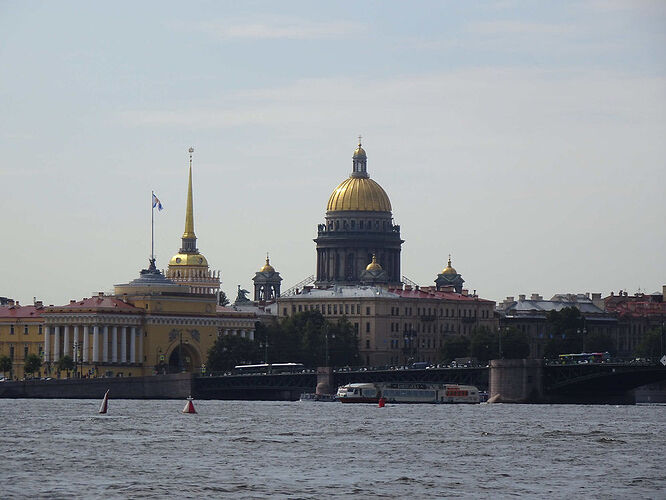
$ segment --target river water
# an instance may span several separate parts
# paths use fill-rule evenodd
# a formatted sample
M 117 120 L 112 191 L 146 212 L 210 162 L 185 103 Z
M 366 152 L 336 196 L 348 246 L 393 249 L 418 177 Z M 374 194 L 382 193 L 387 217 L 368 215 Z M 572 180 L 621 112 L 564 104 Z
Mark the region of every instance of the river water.
M 0 498 L 30 497 L 143 498 L 185 497 L 282 498 L 496 498 L 513 497 L 568 498 L 574 495 L 595 498 L 666 498 L 666 406 L 480 405 L 387 405 L 384 409 L 373 405 L 331 403 L 195 401 L 197 415 L 180 414 L 185 402 L 110 400 L 108 416 L 97 415 L 99 401 L 81 400 L 0 400 Z

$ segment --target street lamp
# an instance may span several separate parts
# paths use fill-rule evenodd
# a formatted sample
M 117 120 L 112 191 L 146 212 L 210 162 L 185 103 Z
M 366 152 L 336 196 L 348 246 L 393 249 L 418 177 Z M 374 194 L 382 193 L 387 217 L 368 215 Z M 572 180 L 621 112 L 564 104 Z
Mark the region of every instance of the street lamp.
M 409 362 L 414 360 L 414 356 L 419 357 L 417 356 L 418 348 L 418 342 L 414 343 L 417 336 L 416 332 L 412 330 L 404 331 L 405 353 L 412 356 L 405 361 L 409 364 Z
M 329 339 L 328 324 L 325 324 L 324 328 L 325 342 L 325 366 L 328 367 L 329 365 Z M 332 333 L 331 332 L 330 337 L 330 338 L 334 339 L 336 334 Z
M 80 353 L 81 346 L 79 342 L 73 342 L 73 349 L 74 359 L 75 371 L 79 377 L 80 378 L 82 377 L 82 373 L 80 373 L 78 369 L 79 363 L 81 360 L 81 372 L 82 370 L 81 351 Z

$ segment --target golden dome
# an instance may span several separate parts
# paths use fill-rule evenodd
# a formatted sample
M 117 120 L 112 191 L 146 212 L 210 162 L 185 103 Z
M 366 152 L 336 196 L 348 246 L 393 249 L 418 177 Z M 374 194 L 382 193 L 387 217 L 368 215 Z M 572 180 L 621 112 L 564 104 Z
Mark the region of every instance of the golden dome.
M 208 263 L 206 259 L 203 255 L 199 254 L 178 253 L 172 257 L 169 263 L 169 266 L 193 266 L 208 267 Z
M 269 257 L 267 255 L 265 265 L 261 268 L 259 272 L 266 272 L 270 273 L 275 272 L 275 269 L 270 265 L 269 261 Z
M 362 147 L 360 143 L 359 143 L 353 154 L 353 158 L 357 158 L 362 157 L 364 158 L 367 157 L 365 150 Z
M 366 270 L 369 271 L 381 271 L 382 269 L 381 265 L 377 263 L 376 257 L 373 253 L 372 262 L 366 266 Z
M 388 196 L 381 186 L 370 178 L 364 177 L 349 177 L 337 186 L 330 197 L 327 206 L 327 211 L 374 211 L 391 212 L 391 205 Z
M 449 255 L 449 258 L 447 266 L 442 272 L 441 274 L 448 275 L 457 275 L 457 271 L 451 266 L 451 259 Z

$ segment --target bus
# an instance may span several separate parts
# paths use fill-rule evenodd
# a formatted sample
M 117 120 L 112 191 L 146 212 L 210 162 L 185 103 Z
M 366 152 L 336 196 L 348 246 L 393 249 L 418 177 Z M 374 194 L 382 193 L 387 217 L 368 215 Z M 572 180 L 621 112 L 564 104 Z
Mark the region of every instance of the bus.
M 560 363 L 565 364 L 597 363 L 609 362 L 610 356 L 609 352 L 595 352 L 593 353 L 586 353 L 564 354 L 559 354 L 559 359 Z
M 291 373 L 301 373 L 306 367 L 301 363 L 276 363 L 268 364 L 264 363 L 262 364 L 236 365 L 233 370 L 233 374 L 268 374 Z

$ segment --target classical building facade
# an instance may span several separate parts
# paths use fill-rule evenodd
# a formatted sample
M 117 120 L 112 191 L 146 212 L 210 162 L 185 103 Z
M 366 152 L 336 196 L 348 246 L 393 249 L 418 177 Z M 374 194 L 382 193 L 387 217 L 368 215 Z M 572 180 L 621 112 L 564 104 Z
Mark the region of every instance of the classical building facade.
M 387 273 L 389 283 L 395 286 L 401 283 L 401 267 L 400 260 L 401 248 L 400 227 L 393 223 L 391 203 L 386 193 L 380 185 L 370 178 L 367 172 L 367 154 L 359 143 L 353 155 L 352 171 L 349 177 L 335 188 L 328 201 L 326 210 L 325 223 L 318 226 L 317 238 L 315 239 L 317 255 L 316 274 L 316 286 L 323 287 L 339 284 L 360 284 L 361 274 L 375 255 L 377 261 Z
M 372 366 L 406 364 L 417 361 L 434 362 L 439 361 L 439 350 L 448 335 L 470 335 L 475 328 L 484 327 L 495 331 L 496 325 L 494 314 L 495 303 L 467 293 L 458 293 L 450 289 L 437 291 L 435 287 L 424 288 L 407 286 L 399 288 L 388 288 L 376 286 L 335 286 L 325 289 L 307 287 L 298 293 L 278 300 L 278 311 L 281 318 L 307 311 L 317 311 L 330 320 L 345 318 L 354 326 L 359 342 L 360 364 Z
M 41 301 L 36 301 L 31 305 L 23 305 L 11 299 L 6 299 L 0 307 L 0 356 L 8 356 L 12 362 L 12 369 L 6 373 L 0 373 L 0 376 L 22 378 L 24 374 L 24 361 L 30 353 L 43 357 L 43 337 L 44 326 L 42 315 L 44 308 Z

